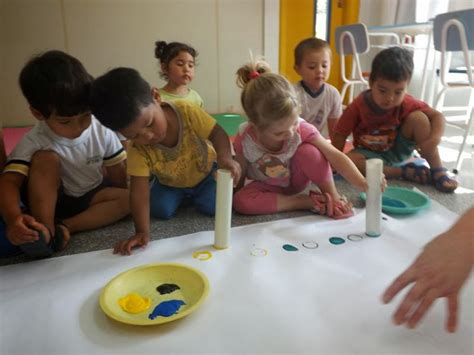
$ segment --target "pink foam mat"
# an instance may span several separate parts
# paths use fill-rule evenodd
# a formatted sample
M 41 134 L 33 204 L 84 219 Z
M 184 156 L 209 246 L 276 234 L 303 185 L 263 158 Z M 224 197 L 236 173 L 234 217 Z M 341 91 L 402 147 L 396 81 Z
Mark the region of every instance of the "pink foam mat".
M 3 128 L 3 133 L 6 152 L 7 155 L 12 151 L 15 146 L 20 140 L 20 139 L 33 127 L 29 126 L 27 127 Z

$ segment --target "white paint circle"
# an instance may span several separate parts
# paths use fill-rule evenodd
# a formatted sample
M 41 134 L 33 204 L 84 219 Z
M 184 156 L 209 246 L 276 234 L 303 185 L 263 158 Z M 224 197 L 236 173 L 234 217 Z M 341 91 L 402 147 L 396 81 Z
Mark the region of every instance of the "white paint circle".
M 309 249 L 315 249 L 319 247 L 318 243 L 311 241 L 307 241 L 302 243 L 302 246 Z

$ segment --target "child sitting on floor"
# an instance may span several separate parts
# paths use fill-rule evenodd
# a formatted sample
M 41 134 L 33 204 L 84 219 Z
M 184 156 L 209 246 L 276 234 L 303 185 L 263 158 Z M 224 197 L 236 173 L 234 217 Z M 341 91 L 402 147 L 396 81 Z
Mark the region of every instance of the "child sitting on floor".
M 194 90 L 188 87 L 188 86 L 194 78 L 195 70 L 195 61 L 198 54 L 196 50 L 190 46 L 186 44 L 178 42 L 172 42 L 168 44 L 164 41 L 157 41 L 155 44 L 155 56 L 160 62 L 161 71 L 160 76 L 168 82 L 164 87 L 159 89 L 159 94 L 162 101 L 186 100 L 203 108 L 203 101 L 200 95 Z
M 327 42 L 318 38 L 312 37 L 300 42 L 296 47 L 294 53 L 295 62 L 294 69 L 301 76 L 302 80 L 295 85 L 295 87 L 301 106 L 301 117 L 316 127 L 322 133 L 327 126 L 328 137 L 332 137 L 334 127 L 342 112 L 342 100 L 338 90 L 333 86 L 326 82 L 329 77 L 331 62 L 331 50 Z
M 96 228 L 110 224 L 124 217 L 129 213 L 128 192 L 126 188 L 126 171 L 123 163 L 127 156 L 115 133 L 99 124 L 91 115 L 88 103 L 89 90 L 92 78 L 77 59 L 63 52 L 53 50 L 34 57 L 22 69 L 19 80 L 22 91 L 30 107 L 30 111 L 38 121 L 34 128 L 24 136 L 9 156 L 0 179 L 0 211 L 7 227 L 5 244 L 10 247 L 16 246 L 31 257 L 46 257 L 65 248 L 72 233 Z M 112 187 L 104 185 L 102 170 L 103 165 L 107 171 Z M 26 211 L 21 208 L 20 197 L 27 207 Z
M 242 168 L 242 179 L 239 184 L 240 189 L 234 196 L 234 209 L 243 214 L 264 214 L 295 210 L 312 210 L 316 213 L 337 219 L 353 216 L 352 205 L 336 191 L 330 164 L 352 184 L 362 191 L 367 190 L 367 182 L 351 161 L 324 139 L 316 128 L 298 116 L 299 105 L 296 93 L 292 85 L 282 76 L 270 73 L 270 68 L 266 62 L 257 60 L 240 68 L 237 73 L 238 85 L 242 88 L 241 103 L 249 121 L 241 125 L 234 143 L 236 158 Z M 316 184 L 321 192 L 310 191 L 309 195 L 298 193 L 304 190 L 310 182 Z M 253 181 L 245 186 L 241 187 L 246 176 Z
M 218 126 L 213 118 L 196 105 L 180 100 L 173 103 L 161 103 L 157 88 L 152 89 L 136 70 L 128 68 L 117 68 L 96 79 L 92 85 L 91 96 L 91 108 L 95 116 L 106 126 L 130 139 L 132 143 L 128 151 L 127 171 L 131 178 L 131 190 L 130 203 L 135 226 L 135 235 L 117 244 L 114 251 L 123 255 L 130 254 L 133 247 L 144 246 L 150 241 L 150 216 L 165 219 L 173 217 L 184 198 L 191 198 L 200 212 L 212 216 L 215 212 L 216 183 L 213 175 L 217 165 L 230 170 L 235 181 L 240 179 L 240 166 L 232 158 L 229 138 L 222 128 Z
M 412 53 L 406 49 L 398 47 L 392 47 L 382 51 L 374 58 L 369 79 L 370 89 L 362 93 L 346 108 L 335 129 L 333 143 L 336 148 L 343 151 L 347 137 L 352 133 L 355 148 L 347 154 L 361 171 L 365 172 L 365 159 L 379 158 L 384 161 L 384 173 L 387 178 L 402 178 L 409 181 L 425 184 L 431 181 L 437 190 L 449 193 L 454 191 L 458 185 L 456 181 L 448 176 L 446 170 L 442 165 L 438 149 L 438 145 L 444 130 L 445 121 L 443 115 L 430 107 L 425 103 L 407 94 L 407 90 L 413 71 L 413 64 Z M 430 168 L 410 162 L 400 167 L 396 165 L 412 157 L 415 149 L 419 151 L 420 155 L 427 160 Z

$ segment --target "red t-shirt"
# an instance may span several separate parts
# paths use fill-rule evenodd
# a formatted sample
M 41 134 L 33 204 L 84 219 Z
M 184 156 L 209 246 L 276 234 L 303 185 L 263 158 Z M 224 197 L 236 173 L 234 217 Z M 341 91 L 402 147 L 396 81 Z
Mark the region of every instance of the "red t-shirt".
M 360 94 L 344 111 L 335 128 L 335 132 L 345 136 L 353 134 L 353 143 L 355 147 L 359 147 L 374 151 L 381 152 L 390 150 L 394 143 L 399 128 L 407 116 L 414 111 L 426 111 L 430 107 L 424 102 L 416 99 L 410 95 L 406 94 L 401 105 L 389 110 L 383 110 L 377 106 L 370 97 L 370 89 Z

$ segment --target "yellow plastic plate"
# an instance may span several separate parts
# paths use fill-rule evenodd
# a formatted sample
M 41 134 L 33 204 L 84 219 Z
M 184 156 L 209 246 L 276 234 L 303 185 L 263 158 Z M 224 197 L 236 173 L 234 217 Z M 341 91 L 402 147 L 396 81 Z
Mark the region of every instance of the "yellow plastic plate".
M 153 325 L 160 324 L 176 320 L 184 317 L 197 309 L 203 302 L 207 296 L 209 291 L 209 283 L 206 276 L 198 270 L 182 264 L 174 263 L 159 263 L 145 265 L 131 269 L 120 274 L 113 278 L 103 289 L 100 296 L 100 305 L 105 314 L 116 321 L 136 325 Z M 151 298 L 151 305 L 149 309 L 143 312 L 136 314 L 129 313 L 123 310 L 119 304 L 119 300 L 132 293 L 137 293 L 144 297 Z M 163 316 L 159 316 L 151 320 L 149 316 L 157 305 L 164 301 L 170 300 L 182 300 L 185 304 L 180 307 L 177 313 L 167 317 Z M 180 288 L 170 293 L 161 294 L 157 291 L 157 287 L 163 284 L 175 284 Z

